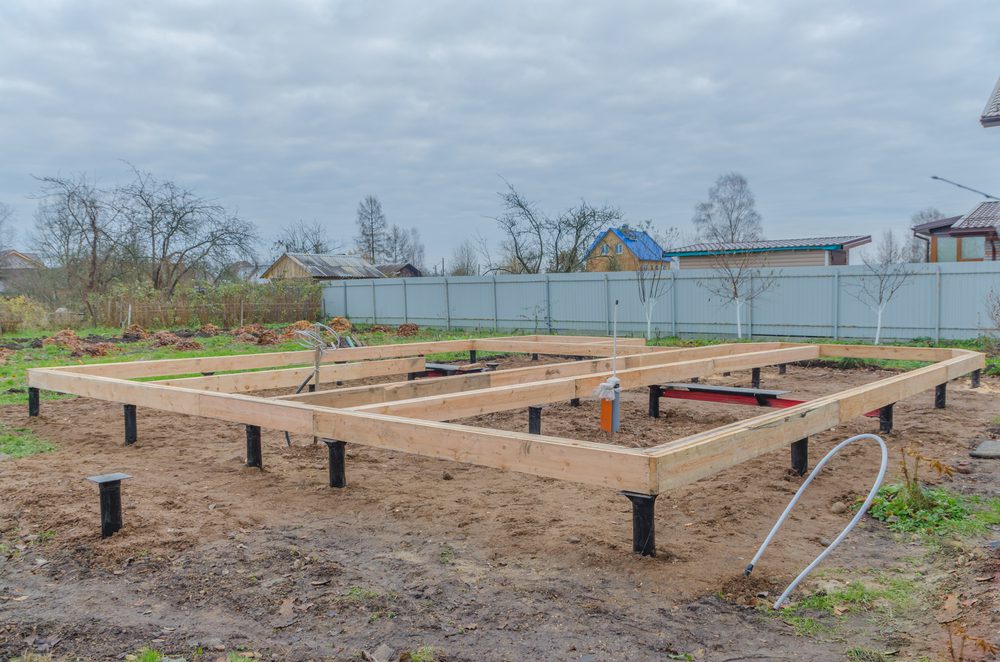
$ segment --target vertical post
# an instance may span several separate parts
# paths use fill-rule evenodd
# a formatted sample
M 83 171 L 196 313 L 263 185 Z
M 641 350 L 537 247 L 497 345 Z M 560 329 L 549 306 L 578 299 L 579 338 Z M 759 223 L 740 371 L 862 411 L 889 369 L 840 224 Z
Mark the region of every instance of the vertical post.
M 946 391 L 947 383 L 936 385 L 935 392 L 934 407 L 937 409 L 944 409 L 946 406 Z
M 971 388 L 979 388 L 981 385 L 981 370 L 976 368 L 971 374 Z
M 541 424 L 542 406 L 529 406 L 528 411 L 528 432 L 531 434 L 541 434 Z
M 123 408 L 124 412 L 125 445 L 133 445 L 137 440 L 137 416 L 136 405 L 129 404 L 125 404 Z
M 572 398 L 570 401 L 570 406 L 575 407 L 579 407 L 581 404 L 580 398 L 576 397 L 577 398 Z
M 497 288 L 496 278 L 495 274 L 492 278 L 492 287 L 493 309 L 493 322 L 494 332 L 498 331 L 498 311 Z
M 343 282 L 343 311 L 342 316 L 349 319 L 348 306 L 347 282 L 345 279 Z
M 781 363 L 783 364 L 779 364 L 778 369 L 778 374 L 781 375 L 785 375 L 787 371 L 787 364 Z
M 606 335 L 611 335 L 611 319 L 610 306 L 611 308 L 609 289 L 609 275 L 605 272 L 604 277 L 605 321 L 606 331 Z
M 801 476 L 805 474 L 808 468 L 808 436 L 791 444 L 791 468 L 797 475 Z
M 546 305 L 546 322 L 549 335 L 553 332 L 551 308 L 551 287 L 549 274 L 546 272 L 545 277 Z
M 402 280 L 403 308 L 403 314 L 404 324 L 408 323 L 408 302 L 407 281 L 405 277 Z
M 677 308 L 677 280 L 676 273 L 671 264 L 671 278 L 672 282 L 671 287 L 671 313 L 672 337 L 678 337 Z
M 247 455 L 246 466 L 262 469 L 261 432 L 261 427 L 253 425 L 246 425 L 246 441 Z
M 538 353 L 532 353 L 531 356 L 531 360 L 533 361 L 537 361 L 538 359 Z
M 754 297 L 752 296 L 753 292 L 753 272 L 751 271 L 748 278 L 749 291 L 751 294 L 747 302 L 747 323 L 748 339 L 752 341 L 753 339 L 753 303 Z
M 935 273 L 935 337 L 934 335 L 935 342 L 940 342 L 941 336 L 941 313 L 942 303 L 941 299 L 942 289 L 942 277 L 940 265 L 937 265 Z
M 35 417 L 39 416 L 40 410 L 40 392 L 38 388 L 34 387 L 28 387 L 28 411 L 29 417 Z
M 633 552 L 645 556 L 656 557 L 654 509 L 656 495 L 652 495 L 629 492 L 622 492 L 623 495 L 629 499 L 632 505 L 633 539 Z
M 660 417 L 660 408 L 659 410 L 661 391 L 659 385 L 651 385 L 647 388 L 649 389 L 648 398 L 648 413 L 649 417 L 658 418 Z
M 761 381 L 760 380 L 760 368 L 758 367 L 752 369 L 751 386 L 755 389 L 759 389 Z
M 893 426 L 893 404 L 889 404 L 879 409 L 879 414 L 880 432 L 887 434 L 892 432 Z
M 447 329 L 450 330 L 451 328 L 450 295 L 448 277 L 444 277 L 444 288 L 446 309 L 447 325 Z
M 376 288 L 374 278 L 371 281 L 371 290 L 372 312 L 372 320 L 373 324 L 377 324 L 377 315 L 376 292 Z
M 416 373 L 414 372 L 408 372 L 407 375 L 407 381 L 412 381 L 416 379 Z
M 123 473 L 114 473 L 87 477 L 86 479 L 99 485 L 101 525 L 101 538 L 108 538 L 121 529 L 122 521 L 121 481 L 132 477 Z
M 477 351 L 474 349 L 470 350 L 469 351 L 469 364 L 473 364 L 477 362 Z
M 840 275 L 839 271 L 835 271 L 832 283 L 833 293 L 832 297 L 833 309 L 833 339 L 839 339 L 839 328 L 840 306 L 839 304 L 840 298 L 839 277 Z
M 346 442 L 330 439 L 322 439 L 328 448 L 329 468 L 329 486 L 332 488 L 343 488 L 347 486 L 345 469 L 346 447 Z

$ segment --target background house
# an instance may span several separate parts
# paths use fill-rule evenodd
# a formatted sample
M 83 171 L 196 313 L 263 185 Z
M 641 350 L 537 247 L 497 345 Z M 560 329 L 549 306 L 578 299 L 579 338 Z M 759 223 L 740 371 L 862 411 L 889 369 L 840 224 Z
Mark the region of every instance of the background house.
M 631 271 L 669 268 L 671 259 L 665 256 L 662 248 L 649 234 L 644 231 L 627 228 L 610 228 L 593 242 L 587 254 L 586 265 L 589 272 L 616 271 Z
M 991 127 L 1000 126 L 1000 81 L 999 79 L 989 99 L 980 118 L 981 125 L 984 127 Z
M 721 260 L 740 260 L 739 264 L 755 267 L 781 267 L 845 265 L 849 264 L 849 250 L 871 242 L 871 235 L 828 237 L 724 243 L 702 243 L 669 250 L 668 254 L 677 261 L 677 266 L 682 269 L 709 269 L 717 266 Z
M 46 269 L 45 265 L 39 256 L 33 253 L 23 252 L 12 249 L 0 250 L 0 292 L 7 292 L 14 288 L 19 278 L 38 269 Z
M 927 242 L 927 262 L 939 262 L 997 261 L 1000 251 L 1000 239 L 998 239 L 998 227 L 1000 227 L 1000 201 L 991 200 L 980 203 L 967 214 L 928 222 L 912 227 L 913 235 Z
M 261 276 L 266 279 L 289 278 L 311 278 L 315 280 L 329 280 L 383 278 L 382 272 L 362 258 L 355 255 L 327 255 L 292 253 L 286 253 L 279 257 Z
M 400 278 L 419 277 L 423 276 L 422 272 L 416 267 L 409 263 L 393 263 L 391 264 L 383 264 L 375 265 L 378 270 L 387 278 Z

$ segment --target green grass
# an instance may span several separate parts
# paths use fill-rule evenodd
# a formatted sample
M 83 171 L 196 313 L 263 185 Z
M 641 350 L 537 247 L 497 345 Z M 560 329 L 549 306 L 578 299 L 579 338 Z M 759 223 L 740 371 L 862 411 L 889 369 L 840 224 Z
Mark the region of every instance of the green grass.
M 163 658 L 163 654 L 161 652 L 147 647 L 140 650 L 134 657 L 135 662 L 162 662 Z
M 906 533 L 919 533 L 932 536 L 956 536 L 965 537 L 984 534 L 993 526 L 1000 524 L 1000 498 L 986 499 L 976 496 L 960 495 L 942 487 L 924 488 L 925 503 L 917 504 L 911 499 L 901 482 L 881 487 L 868 513 L 875 519 L 886 522 L 890 530 Z
M 345 596 L 347 598 L 351 600 L 365 601 L 370 600 L 376 600 L 382 596 L 379 592 L 361 587 L 356 586 L 349 589 Z
M 413 651 L 410 652 L 410 658 L 411 662 L 436 662 L 438 660 L 435 649 L 429 646 L 422 646 Z
M 29 429 L 12 427 L 0 422 L 0 453 L 13 458 L 20 458 L 39 453 L 48 452 L 55 448 L 50 444 L 40 439 Z
M 853 647 L 844 652 L 848 662 L 891 662 L 893 658 L 889 654 L 869 648 L 861 647 Z

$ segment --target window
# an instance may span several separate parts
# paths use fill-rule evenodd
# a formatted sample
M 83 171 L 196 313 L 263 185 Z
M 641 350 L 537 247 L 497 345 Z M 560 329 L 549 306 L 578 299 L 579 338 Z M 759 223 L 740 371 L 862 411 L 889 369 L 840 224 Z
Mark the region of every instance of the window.
M 957 260 L 957 240 L 953 237 L 940 236 L 936 238 L 936 250 L 938 262 L 952 262 Z
M 607 244 L 602 244 L 600 251 L 601 256 L 602 255 L 608 255 L 609 251 L 609 248 Z
M 618 254 L 622 254 L 623 252 L 623 245 L 621 244 L 617 244 L 615 248 L 615 252 Z
M 960 260 L 964 261 L 974 261 L 983 260 L 985 256 L 985 237 L 964 237 L 960 240 L 961 254 Z

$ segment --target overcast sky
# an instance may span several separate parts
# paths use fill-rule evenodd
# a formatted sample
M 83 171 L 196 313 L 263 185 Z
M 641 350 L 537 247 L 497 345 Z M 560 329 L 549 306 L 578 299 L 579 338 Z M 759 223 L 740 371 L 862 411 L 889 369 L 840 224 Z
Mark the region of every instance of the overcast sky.
M 346 240 L 353 236 L 356 205 L 367 192 L 379 195 L 390 223 L 419 227 L 432 262 L 476 232 L 494 238 L 501 175 L 548 211 L 566 207 L 581 199 L 620 206 L 629 218 L 690 231 L 693 208 L 719 173 L 735 169 L 749 178 L 769 238 L 874 232 L 885 227 L 904 229 L 912 212 L 930 205 L 955 214 L 971 209 L 979 197 L 928 179 L 934 173 L 1000 196 L 1000 129 L 981 128 L 977 120 L 1000 73 L 1000 2 L 707 1 L 641 2 L 321 2 L 112 2 L 0 1 L 0 200 L 16 206 L 20 245 L 27 245 L 38 175 L 89 173 L 106 185 L 128 178 L 122 159 L 235 208 L 270 236 L 288 220 L 317 220 Z

